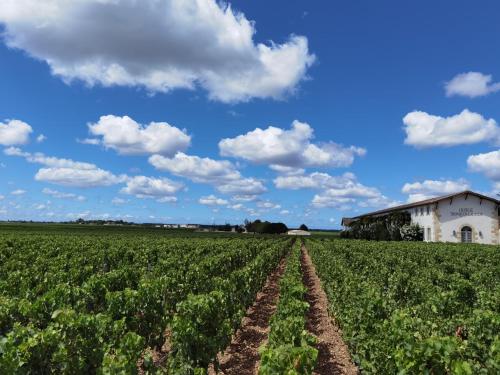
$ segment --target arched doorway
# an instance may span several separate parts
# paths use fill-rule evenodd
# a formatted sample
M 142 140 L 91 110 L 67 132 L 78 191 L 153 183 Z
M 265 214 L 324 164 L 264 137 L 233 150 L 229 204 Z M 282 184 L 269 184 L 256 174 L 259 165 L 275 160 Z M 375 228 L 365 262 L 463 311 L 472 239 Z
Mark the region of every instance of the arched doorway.
M 471 243 L 472 241 L 472 228 L 468 226 L 464 226 L 461 230 L 461 242 L 464 243 Z

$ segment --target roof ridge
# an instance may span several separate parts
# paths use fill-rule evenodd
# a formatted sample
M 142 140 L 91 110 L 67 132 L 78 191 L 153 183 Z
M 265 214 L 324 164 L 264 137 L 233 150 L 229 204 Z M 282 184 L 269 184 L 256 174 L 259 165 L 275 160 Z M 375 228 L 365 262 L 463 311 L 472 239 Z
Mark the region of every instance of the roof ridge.
M 395 211 L 406 209 L 437 202 L 465 194 L 471 194 L 479 197 L 482 199 L 490 200 L 497 204 L 500 204 L 500 200 L 495 199 L 495 198 L 478 193 L 471 190 L 464 190 L 464 191 L 453 193 L 424 200 L 391 207 L 384 209 L 371 212 L 353 217 L 344 219 L 358 219 L 363 217 L 375 215 L 380 214 L 389 213 Z

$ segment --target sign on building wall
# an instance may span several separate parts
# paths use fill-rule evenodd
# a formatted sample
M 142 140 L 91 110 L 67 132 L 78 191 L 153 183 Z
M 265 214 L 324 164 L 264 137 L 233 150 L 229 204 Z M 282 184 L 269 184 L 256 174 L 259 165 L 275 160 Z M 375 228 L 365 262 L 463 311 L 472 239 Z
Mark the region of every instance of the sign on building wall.
M 482 216 L 483 214 L 483 212 L 482 211 L 478 212 L 475 212 L 473 208 L 459 208 L 458 211 L 451 211 L 450 214 L 452 217 L 456 217 L 475 216 Z

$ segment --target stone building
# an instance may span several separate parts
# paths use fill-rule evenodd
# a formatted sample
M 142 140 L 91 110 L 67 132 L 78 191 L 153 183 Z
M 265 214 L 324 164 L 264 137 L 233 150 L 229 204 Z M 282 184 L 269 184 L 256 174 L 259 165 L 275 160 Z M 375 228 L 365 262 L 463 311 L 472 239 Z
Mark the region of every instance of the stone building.
M 462 192 L 389 208 L 342 220 L 343 225 L 347 226 L 354 221 L 367 217 L 377 217 L 400 211 L 406 211 L 411 214 L 411 222 L 419 225 L 424 231 L 424 241 L 431 242 L 459 242 L 489 244 L 500 244 L 500 238 L 499 222 L 500 218 L 500 201 L 494 198 L 470 191 Z

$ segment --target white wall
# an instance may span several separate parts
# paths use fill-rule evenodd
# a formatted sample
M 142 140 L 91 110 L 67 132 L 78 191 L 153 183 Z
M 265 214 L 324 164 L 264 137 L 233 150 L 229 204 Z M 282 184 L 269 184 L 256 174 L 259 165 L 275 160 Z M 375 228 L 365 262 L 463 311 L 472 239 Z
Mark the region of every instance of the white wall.
M 435 204 L 421 206 L 410 209 L 412 223 L 418 223 L 424 230 L 424 240 L 429 241 L 452 242 L 461 242 L 461 229 L 465 226 L 470 226 L 473 231 L 472 242 L 487 244 L 496 244 L 500 243 L 500 236 L 498 211 L 494 202 L 487 200 L 482 200 L 478 197 L 473 195 L 468 195 L 467 199 L 464 195 L 454 197 L 452 201 L 448 199 Z
M 439 218 L 441 233 L 441 241 L 448 242 L 461 242 L 461 228 L 464 226 L 470 226 L 473 231 L 473 242 L 488 244 L 498 244 L 499 237 L 498 224 L 498 211 L 495 203 L 488 200 L 481 200 L 478 196 L 470 195 L 466 198 L 464 194 L 453 198 L 452 204 L 449 199 L 439 202 L 437 214 Z M 452 234 L 455 230 L 455 236 Z M 491 232 L 494 228 L 494 233 Z
M 417 224 L 424 229 L 424 240 L 429 242 L 436 241 L 435 235 L 436 229 L 434 225 L 433 215 L 434 209 L 434 205 L 429 205 L 427 206 L 421 206 L 413 208 L 407 211 L 411 214 L 412 223 Z M 431 235 L 429 239 L 428 232 L 429 227 L 431 231 Z M 421 213 L 423 208 L 423 214 Z M 429 208 L 429 211 L 426 209 Z

